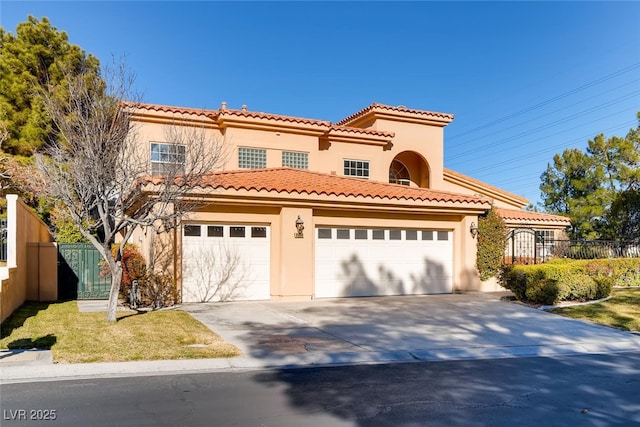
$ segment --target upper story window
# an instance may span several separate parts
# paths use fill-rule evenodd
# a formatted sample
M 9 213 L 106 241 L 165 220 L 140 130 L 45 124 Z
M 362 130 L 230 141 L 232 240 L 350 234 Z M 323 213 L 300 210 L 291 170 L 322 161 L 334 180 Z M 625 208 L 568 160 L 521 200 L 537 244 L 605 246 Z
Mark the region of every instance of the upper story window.
M 405 165 L 397 160 L 393 160 L 390 166 L 389 171 L 389 182 L 392 183 L 404 185 L 410 185 L 410 175 L 408 170 Z
M 364 178 L 369 178 L 369 161 L 357 160 L 350 160 L 344 159 L 344 175 Z
M 184 171 L 186 155 L 186 146 L 177 144 L 165 143 L 151 143 L 151 175 L 175 174 Z
M 238 166 L 242 169 L 249 169 L 266 168 L 266 149 L 246 148 L 241 147 L 238 149 L 239 157 L 239 161 Z
M 282 151 L 282 166 L 300 169 L 308 169 L 308 153 L 302 152 Z

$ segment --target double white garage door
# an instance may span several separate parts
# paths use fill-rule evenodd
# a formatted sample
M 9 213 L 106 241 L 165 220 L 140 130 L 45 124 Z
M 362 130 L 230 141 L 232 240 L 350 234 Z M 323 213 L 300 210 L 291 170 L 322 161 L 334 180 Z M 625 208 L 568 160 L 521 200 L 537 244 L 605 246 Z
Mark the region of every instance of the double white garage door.
M 405 229 L 320 228 L 316 228 L 315 246 L 316 259 L 315 272 L 315 294 L 317 298 L 330 297 L 400 295 L 451 293 L 453 286 L 452 275 L 453 255 L 452 232 L 448 231 Z
M 452 275 L 453 255 L 452 232 L 439 230 L 342 228 L 335 227 L 319 227 L 314 230 L 315 258 L 315 298 L 450 293 L 453 287 Z M 267 226 L 212 224 L 194 224 L 183 226 L 183 261 L 182 298 L 184 302 L 195 302 L 237 300 L 270 300 L 271 229 Z M 283 259 L 283 263 L 296 261 Z

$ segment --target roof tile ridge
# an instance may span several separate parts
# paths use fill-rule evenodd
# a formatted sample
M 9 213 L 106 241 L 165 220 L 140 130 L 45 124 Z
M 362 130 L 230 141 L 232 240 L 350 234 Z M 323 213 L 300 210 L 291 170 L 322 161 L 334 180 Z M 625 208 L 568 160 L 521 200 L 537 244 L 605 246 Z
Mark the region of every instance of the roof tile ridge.
M 330 126 L 332 122 L 325 120 L 317 119 L 294 116 L 272 113 L 243 110 L 233 109 L 227 108 L 220 111 L 221 115 L 227 113 L 232 115 L 250 117 L 272 118 L 277 120 L 281 120 L 294 122 L 315 123 L 321 124 L 326 126 Z
M 498 212 L 502 211 L 506 213 L 511 213 L 511 215 L 516 215 L 520 214 L 521 217 L 528 216 L 537 216 L 549 218 L 556 218 L 564 220 L 570 223 L 571 217 L 567 216 L 542 212 L 528 211 L 521 209 L 514 209 L 498 207 Z M 527 219 L 526 217 L 522 219 Z
M 340 120 L 335 123 L 337 125 L 344 125 L 344 124 L 352 121 L 358 117 L 366 113 L 380 104 L 373 102 L 373 103 Z
M 395 133 L 390 131 L 373 129 L 369 128 L 362 128 L 344 125 L 333 124 L 330 129 L 331 130 L 335 129 L 336 130 L 341 130 L 349 132 L 360 133 L 372 134 L 391 137 L 395 136 Z
M 168 105 L 152 103 L 138 102 L 127 101 L 122 103 L 125 104 L 123 105 L 141 109 L 156 111 L 171 112 L 175 113 L 176 112 L 188 114 L 209 115 L 214 115 L 219 113 L 220 109 L 212 109 L 189 107 Z

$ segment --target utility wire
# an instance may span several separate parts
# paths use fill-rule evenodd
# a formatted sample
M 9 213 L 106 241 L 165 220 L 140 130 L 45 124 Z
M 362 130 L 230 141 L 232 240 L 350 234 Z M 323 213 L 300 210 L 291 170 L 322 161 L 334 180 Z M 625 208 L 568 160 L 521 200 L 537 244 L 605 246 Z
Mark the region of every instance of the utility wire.
M 638 62 L 612 73 L 592 81 L 588 83 L 556 96 L 516 112 L 491 121 L 453 136 L 448 139 L 453 140 L 485 128 L 492 126 L 537 109 L 544 106 L 580 92 L 587 89 L 631 71 L 640 68 L 640 62 Z
M 636 95 L 640 94 L 640 90 L 637 90 L 626 95 L 582 111 L 559 119 L 554 124 L 545 124 L 509 137 L 487 144 L 467 150 L 463 153 L 450 157 L 449 160 L 453 160 L 465 157 L 480 151 L 484 151 L 488 148 L 497 147 L 525 136 L 529 136 L 550 128 L 559 126 L 567 122 L 594 112 L 628 99 L 635 97 Z M 564 131 L 566 131 L 584 126 L 581 124 L 579 125 Z
M 493 168 L 495 167 L 512 164 L 517 162 L 517 165 L 511 168 L 502 168 L 498 171 L 482 174 L 485 169 L 486 171 L 486 166 L 481 169 L 472 169 L 465 172 L 473 176 L 476 174 L 481 174 L 483 176 L 490 176 L 502 173 L 502 172 L 521 168 L 522 165 L 526 166 L 538 163 L 538 161 L 525 162 L 523 163 L 516 161 L 524 159 L 529 159 L 535 156 L 544 154 L 546 155 L 558 149 L 566 147 L 574 143 L 583 142 L 591 137 L 587 134 L 586 136 L 577 138 L 554 145 L 541 150 L 529 153 L 516 157 L 512 157 L 508 160 L 505 160 L 497 163 L 493 163 L 489 166 Z M 606 133 L 612 130 L 618 129 L 624 126 L 631 126 L 638 121 L 630 120 L 608 128 L 604 129 L 602 133 Z

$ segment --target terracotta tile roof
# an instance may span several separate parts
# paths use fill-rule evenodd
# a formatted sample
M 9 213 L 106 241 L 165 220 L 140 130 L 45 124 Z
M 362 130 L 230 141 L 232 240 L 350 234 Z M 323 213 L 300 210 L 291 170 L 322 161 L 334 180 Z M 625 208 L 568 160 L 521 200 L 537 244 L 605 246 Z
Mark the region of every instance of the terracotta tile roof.
M 212 110 L 191 108 L 174 106 L 158 105 L 156 104 L 138 103 L 127 102 L 122 104 L 136 109 L 143 110 L 159 112 L 178 114 L 191 114 L 210 117 L 214 117 L 217 113 L 217 110 Z
M 396 107 L 377 103 L 373 103 L 365 108 L 337 122 L 336 125 L 345 125 L 371 112 L 387 112 L 404 113 L 425 118 L 435 118 L 446 121 L 450 121 L 454 119 L 454 115 L 452 114 L 428 111 L 424 110 L 410 109 L 403 106 L 398 106 Z
M 218 189 L 249 190 L 295 194 L 306 194 L 365 197 L 394 200 L 443 202 L 482 205 L 490 208 L 490 199 L 432 190 L 379 182 L 356 178 L 346 177 L 290 168 L 268 168 L 266 169 L 256 169 L 214 172 L 206 175 L 202 178 L 200 187 Z M 156 183 L 162 178 L 158 177 L 149 177 L 145 182 Z
M 330 131 L 336 131 L 352 133 L 367 135 L 378 136 L 386 138 L 393 138 L 396 134 L 393 132 L 385 131 L 381 130 L 369 129 L 358 128 L 345 126 L 334 125 L 330 127 Z
M 312 119 L 281 115 L 268 113 L 247 111 L 245 110 L 225 109 L 216 111 L 218 118 L 222 118 L 225 116 L 231 116 L 273 120 L 289 122 L 293 123 L 306 124 L 325 126 L 327 127 L 331 126 L 331 122 L 327 121 Z
M 211 110 L 212 109 L 200 109 L 174 106 L 140 103 L 122 103 L 138 109 L 143 110 L 167 113 L 182 114 L 192 114 L 208 116 L 215 120 L 225 116 L 231 116 L 264 119 L 269 119 L 294 123 L 319 125 L 329 127 L 331 126 L 331 122 L 327 121 L 266 113 L 232 109 L 227 108 Z
M 539 222 L 557 222 L 569 225 L 571 221 L 569 217 L 528 211 L 507 209 L 503 208 L 496 208 L 496 211 L 500 217 L 506 220 L 536 221 Z

